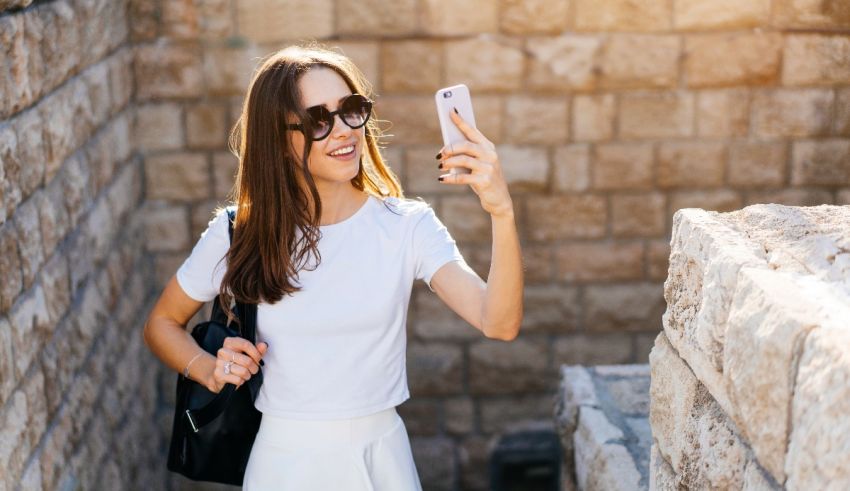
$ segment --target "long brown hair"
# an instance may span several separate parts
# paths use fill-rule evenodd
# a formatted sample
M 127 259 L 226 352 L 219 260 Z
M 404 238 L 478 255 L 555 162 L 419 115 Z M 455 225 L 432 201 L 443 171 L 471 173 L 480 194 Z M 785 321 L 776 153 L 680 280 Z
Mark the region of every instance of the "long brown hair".
M 254 73 L 238 120 L 230 133 L 229 148 L 239 159 L 238 173 L 228 201 L 237 207 L 233 240 L 226 255 L 227 269 L 220 286 L 219 301 L 229 318 L 233 318 L 231 304 L 233 300 L 244 303 L 276 303 L 285 295 L 301 290 L 292 281 L 304 266 L 309 254 L 314 254 L 317 266 L 321 259 L 317 245 L 320 238 L 319 223 L 323 206 L 307 163 L 312 145 L 312 139 L 306 133 L 302 159 L 298 159 L 290 143 L 285 125 L 287 114 L 294 114 L 303 120 L 306 116 L 297 82 L 304 73 L 315 67 L 329 67 L 342 77 L 352 92 L 373 98 L 371 86 L 362 73 L 346 56 L 314 44 L 307 46 L 291 46 L 272 53 L 263 59 Z M 367 152 L 363 152 L 358 173 L 351 181 L 355 188 L 377 197 L 404 197 L 398 178 L 385 163 L 380 153 L 378 120 L 374 113 L 364 129 Z M 310 194 L 310 200 L 298 182 L 296 165 L 300 165 Z M 296 226 L 303 234 L 296 244 Z M 308 212 L 308 205 L 313 202 L 312 212 Z

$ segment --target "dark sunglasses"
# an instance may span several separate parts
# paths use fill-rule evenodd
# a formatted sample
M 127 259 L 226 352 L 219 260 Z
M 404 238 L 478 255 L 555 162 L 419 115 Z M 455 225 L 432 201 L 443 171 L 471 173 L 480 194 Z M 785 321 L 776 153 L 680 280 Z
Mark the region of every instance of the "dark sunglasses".
M 341 100 L 338 110 L 332 112 L 322 105 L 313 106 L 306 109 L 307 117 L 303 123 L 287 123 L 287 128 L 291 130 L 298 130 L 303 133 L 312 135 L 312 140 L 316 141 L 324 139 L 331 133 L 335 120 L 335 115 L 339 114 L 343 122 L 352 129 L 356 129 L 365 125 L 370 117 L 373 102 L 361 94 L 352 94 Z

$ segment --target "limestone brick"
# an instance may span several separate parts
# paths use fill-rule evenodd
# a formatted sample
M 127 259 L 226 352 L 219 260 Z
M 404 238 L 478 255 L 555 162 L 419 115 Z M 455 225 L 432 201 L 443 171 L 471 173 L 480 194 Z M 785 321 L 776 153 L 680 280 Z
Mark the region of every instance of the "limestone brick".
M 229 194 L 235 184 L 236 177 L 239 162 L 236 156 L 229 152 L 215 152 L 212 158 L 213 160 L 214 198 L 222 200 Z
M 513 96 L 506 100 L 506 142 L 524 144 L 546 144 L 561 143 L 567 140 L 568 132 L 568 99 L 561 97 Z
M 697 135 L 701 137 L 723 137 L 746 136 L 749 130 L 750 114 L 750 92 L 746 89 L 736 88 L 720 89 L 698 91 L 696 104 L 697 118 Z
M 469 386 L 471 394 L 511 394 L 521 392 L 548 390 L 552 385 L 552 377 L 547 365 L 547 344 L 541 340 L 526 338 L 516 339 L 508 343 L 498 340 L 486 339 L 477 341 L 471 344 L 469 350 Z
M 475 429 L 475 403 L 471 397 L 462 396 L 460 397 L 453 397 L 445 399 L 445 421 L 446 431 L 451 434 L 459 435 L 472 433 Z
M 561 196 L 530 196 L 526 203 L 527 210 L 526 221 L 527 232 L 533 240 L 549 240 L 567 238 L 598 238 L 605 235 L 606 221 L 606 204 L 604 198 L 594 195 L 582 195 L 572 196 L 565 195 Z
M 437 168 L 438 161 L 434 158 L 440 147 L 439 143 L 427 146 L 421 145 L 409 145 L 404 150 L 404 169 L 406 192 L 412 196 L 416 196 L 422 193 L 462 194 L 466 192 L 466 186 L 445 185 L 436 179 L 444 172 Z
M 669 240 L 658 240 L 648 241 L 647 252 L 647 267 L 648 279 L 653 280 L 661 281 L 665 280 L 668 274 L 669 258 L 671 250 Z
M 634 34 L 614 34 L 607 39 L 602 49 L 600 60 L 600 86 L 607 88 L 671 88 L 677 86 L 679 70 L 680 42 L 678 36 L 666 35 Z
M 371 86 L 373 95 L 378 88 L 381 80 L 379 67 L 380 57 L 380 48 L 378 42 L 354 40 L 341 40 L 330 44 L 331 48 L 339 51 L 349 58 L 362 73 Z M 384 64 L 384 71 L 393 68 Z
M 706 210 L 722 212 L 728 212 L 736 210 L 743 206 L 742 198 L 739 193 L 729 189 L 697 190 L 678 191 L 670 193 L 668 201 L 671 214 L 683 208 L 700 208 Z
M 146 227 L 146 237 L 151 251 L 181 251 L 190 247 L 189 230 L 187 226 L 189 222 L 188 213 L 186 207 L 181 205 L 172 205 L 164 203 L 149 202 L 147 208 L 144 212 Z
M 587 90 L 596 87 L 598 59 L 602 44 L 601 40 L 598 36 L 584 35 L 563 35 L 556 37 L 545 37 L 529 38 L 526 43 L 529 58 L 528 75 L 528 83 L 531 88 L 542 90 Z
M 620 281 L 640 279 L 643 275 L 643 245 L 638 242 L 589 242 L 571 244 L 559 246 L 556 251 L 556 258 L 557 278 L 572 283 L 578 283 L 598 281 Z
M 442 199 L 441 218 L 455 240 L 465 243 L 472 242 L 480 242 L 489 243 L 492 239 L 492 225 L 490 216 L 482 207 L 479 198 L 475 195 L 464 194 L 466 195 L 447 196 Z
M 791 180 L 791 185 L 816 185 L 835 186 L 850 183 L 850 140 L 844 139 L 829 139 L 825 140 L 805 140 L 793 142 Z
M 828 191 L 823 189 L 803 188 L 790 188 L 778 190 L 768 190 L 750 193 L 746 197 L 746 205 L 770 203 L 774 203 L 793 206 L 815 206 L 823 204 L 828 204 L 833 202 L 832 194 Z
M 711 29 L 737 29 L 758 27 L 767 25 L 769 21 L 771 5 L 769 0 L 753 0 L 746 2 L 738 2 L 734 0 L 676 0 L 674 6 L 674 15 L 673 24 L 676 29 L 698 30 Z
M 490 455 L 495 444 L 495 438 L 473 435 L 469 435 L 461 440 L 458 447 L 460 467 L 460 482 L 463 489 L 476 490 L 482 491 L 489 489 L 490 477 L 488 465 L 490 459 Z
M 779 79 L 780 62 L 782 47 L 782 36 L 777 33 L 745 33 L 739 34 L 720 33 L 688 36 L 685 41 L 685 69 L 688 85 L 692 87 L 715 86 L 742 84 L 769 84 Z
M 17 135 L 13 126 L 7 124 L 0 126 L 0 222 L 5 222 L 6 218 L 11 215 L 15 208 L 23 198 L 21 191 L 19 179 L 22 163 L 18 155 Z
M 182 116 L 182 109 L 178 104 L 172 103 L 143 104 L 137 108 L 136 113 L 134 139 L 139 148 L 145 150 L 161 150 L 181 148 L 184 144 L 183 127 L 181 122 Z
M 486 434 L 502 433 L 513 428 L 535 423 L 539 425 L 546 424 L 552 427 L 552 394 L 548 393 L 536 393 L 525 395 L 507 395 L 487 398 L 487 403 L 479 405 L 481 414 L 480 425 L 481 431 Z
M 637 143 L 608 143 L 597 145 L 593 163 L 593 187 L 597 189 L 648 189 L 652 183 L 653 150 L 651 144 Z
M 613 236 L 624 237 L 659 237 L 665 230 L 666 217 L 665 212 L 665 198 L 663 194 L 655 192 L 641 193 L 615 194 L 611 198 L 611 224 Z
M 830 130 L 833 111 L 834 93 L 826 89 L 776 89 L 756 92 L 753 102 L 752 115 L 753 119 L 752 126 L 754 135 L 763 138 L 819 136 L 828 134 Z
M 252 74 L 256 68 L 257 60 L 262 54 L 254 44 L 244 47 L 209 47 L 204 49 L 202 55 L 203 60 L 199 64 L 199 70 L 203 75 L 206 90 L 209 95 L 216 96 L 241 96 L 247 91 Z
M 414 291 L 411 302 L 418 309 L 429 312 L 429 316 L 419 316 L 412 320 L 412 332 L 420 339 L 428 341 L 447 340 L 468 340 L 481 338 L 482 333 L 450 309 L 446 308 L 444 303 L 432 292 L 425 288 Z
M 426 92 L 432 95 L 441 85 L 441 78 L 442 64 L 441 55 L 442 47 L 440 41 L 402 40 L 382 44 L 381 49 L 382 71 L 381 87 L 386 92 Z
M 193 153 L 177 153 L 153 156 L 149 156 L 145 163 L 145 173 L 147 197 L 151 199 L 161 199 L 177 201 L 191 201 L 208 197 L 210 192 L 210 178 L 207 160 L 205 155 Z
M 410 436 L 425 436 L 438 434 L 440 425 L 439 420 L 440 404 L 431 400 L 409 400 L 398 406 L 398 413 L 402 418 L 407 431 Z
M 840 1 L 829 1 L 825 2 L 813 0 L 776 0 L 773 12 L 773 21 L 776 26 L 782 28 L 814 28 L 837 29 L 845 28 L 850 22 L 850 6 Z
M 619 134 L 624 139 L 686 137 L 694 135 L 694 97 L 692 93 L 676 92 L 649 92 L 645 93 L 629 93 L 622 96 L 619 108 Z
M 424 0 L 421 5 L 421 22 L 422 30 L 431 35 L 452 36 L 488 33 L 497 31 L 499 23 L 499 2 L 490 0 L 472 0 L 464 2 L 452 2 L 448 0 Z
M 398 141 L 407 144 L 430 144 L 434 146 L 433 155 L 437 153 L 442 145 L 442 138 L 438 120 L 436 116 L 433 95 L 417 95 L 415 96 L 386 96 L 381 98 L 374 111 L 374 116 L 392 123 L 387 133 L 393 137 L 390 141 Z M 431 117 L 421 117 L 427 114 Z M 433 165 L 436 167 L 436 160 Z
M 225 124 L 226 112 L 226 107 L 216 104 L 200 103 L 186 107 L 186 140 L 189 148 L 220 148 L 225 146 L 227 139 Z
M 39 196 L 33 196 L 18 207 L 15 212 L 14 219 L 14 225 L 17 230 L 17 237 L 24 290 L 28 290 L 33 283 L 39 270 L 45 261 L 45 255 L 42 241 L 39 208 L 40 201 Z
M 430 489 L 443 490 L 451 488 L 456 479 L 456 457 L 455 444 L 450 438 L 443 436 L 433 436 L 431 437 L 415 437 L 410 439 L 411 450 L 422 485 Z
M 508 91 L 518 89 L 521 85 L 523 75 L 525 71 L 526 60 L 521 49 L 500 38 L 480 37 L 457 41 L 447 41 L 444 46 L 445 74 L 445 79 L 449 84 L 453 84 L 457 81 L 463 81 L 469 87 L 472 92 L 481 91 Z
M 426 344 L 420 343 L 414 343 L 408 349 L 408 369 L 411 393 L 417 396 L 457 394 L 463 392 L 463 354 L 460 346 L 452 344 L 431 342 Z
M 782 81 L 784 85 L 823 85 L 850 82 L 850 36 L 833 36 L 806 34 L 788 35 L 785 42 Z M 846 7 L 846 15 L 850 23 L 850 7 Z
M 18 175 L 18 184 L 24 199 L 34 192 L 43 183 L 45 167 L 45 155 L 43 143 L 43 123 L 41 115 L 36 109 L 30 109 L 17 115 L 12 124 L 17 134 L 16 140 L 17 144 L 16 153 L 21 165 Z
M 724 145 L 720 143 L 693 141 L 695 142 L 685 142 L 665 143 L 660 146 L 658 156 L 657 179 L 658 185 L 663 188 L 678 187 L 716 187 L 723 184 L 726 150 Z
M 602 141 L 611 139 L 614 132 L 614 122 L 616 114 L 615 99 L 614 94 L 604 94 L 600 95 L 576 95 L 573 100 L 571 125 L 572 129 L 572 140 L 577 141 Z
M 730 147 L 728 174 L 729 183 L 734 186 L 743 187 L 775 187 L 780 186 L 785 182 L 787 157 L 788 153 L 786 144 L 782 142 L 768 142 L 745 141 L 732 143 Z
M 664 310 L 663 290 L 659 284 L 647 283 L 602 285 L 588 286 L 585 291 L 585 328 L 594 331 L 644 331 L 657 329 L 658 319 Z
M 621 333 L 577 333 L 557 336 L 554 341 L 553 350 L 554 365 L 558 366 L 565 364 L 597 365 L 602 364 L 625 363 L 631 361 L 632 353 L 632 344 L 631 339 Z
M 590 185 L 590 147 L 586 144 L 575 144 L 573 145 L 559 146 L 554 150 L 553 165 L 553 190 L 560 192 L 569 192 L 573 191 L 578 192 L 587 190 Z
M 672 24 L 672 2 L 657 0 L 640 1 L 633 0 L 574 0 L 574 25 L 577 30 L 643 31 L 661 31 L 668 30 Z
M 576 330 L 578 326 L 580 305 L 578 299 L 578 289 L 572 286 L 566 287 L 549 284 L 543 285 L 530 285 L 525 287 L 523 292 L 524 298 L 524 312 L 521 332 L 525 333 L 540 332 L 551 332 L 562 333 Z
M 288 0 L 282 1 L 256 0 L 236 0 L 236 17 L 239 34 L 256 43 L 265 43 L 306 38 L 323 38 L 334 34 L 334 2 L 330 0 Z M 354 23 L 340 22 L 340 31 Z M 347 8 L 347 2 L 341 2 L 340 9 Z M 350 19 L 341 13 L 342 19 Z M 346 15 L 350 14 L 349 10 L 344 10 Z
M 137 46 L 134 63 L 134 73 L 137 89 L 136 96 L 140 100 L 163 98 L 193 97 L 201 94 L 204 84 L 204 78 L 209 81 L 208 74 L 204 74 L 199 51 L 187 46 L 159 43 Z
M 549 159 L 544 148 L 532 146 L 498 145 L 496 149 L 504 178 L 512 190 L 542 190 L 547 184 L 549 173 Z
M 402 0 L 390 3 L 376 0 L 340 0 L 336 6 L 336 34 L 349 35 L 366 35 L 373 36 L 377 33 L 382 37 L 392 37 L 417 32 L 417 3 L 413 0 Z M 333 9 L 332 2 L 328 1 L 329 9 Z M 315 35 L 307 32 L 306 35 L 315 37 Z M 330 13 L 326 17 L 331 18 Z M 329 30 L 328 34 L 334 32 Z
M 552 1 L 548 0 L 502 0 L 501 5 L 500 29 L 505 33 L 525 35 L 537 33 L 560 33 L 568 27 L 569 15 L 569 1 L 565 0 Z
M 835 135 L 846 136 L 850 136 L 850 88 L 844 88 L 836 91 L 834 129 L 833 131 Z

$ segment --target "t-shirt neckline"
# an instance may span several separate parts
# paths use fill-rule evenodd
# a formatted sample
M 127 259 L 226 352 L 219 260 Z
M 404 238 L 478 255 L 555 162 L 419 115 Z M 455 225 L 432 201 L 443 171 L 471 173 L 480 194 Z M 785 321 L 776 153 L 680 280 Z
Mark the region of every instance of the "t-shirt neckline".
M 373 200 L 373 196 L 369 194 L 366 201 L 360 207 L 356 212 L 347 218 L 339 222 L 332 224 L 324 225 L 320 225 L 319 229 L 324 232 L 329 230 L 333 231 L 342 228 L 346 225 L 351 223 L 357 219 L 360 216 L 364 214 L 369 206 L 371 201 Z

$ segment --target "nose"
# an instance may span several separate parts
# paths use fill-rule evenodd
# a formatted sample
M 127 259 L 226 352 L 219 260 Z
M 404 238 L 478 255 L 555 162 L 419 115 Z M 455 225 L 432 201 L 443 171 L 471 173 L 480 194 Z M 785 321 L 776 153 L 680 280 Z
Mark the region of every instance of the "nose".
M 333 116 L 335 118 L 331 134 L 331 138 L 343 137 L 347 138 L 350 134 L 352 130 L 343 120 L 341 114 L 337 114 Z

